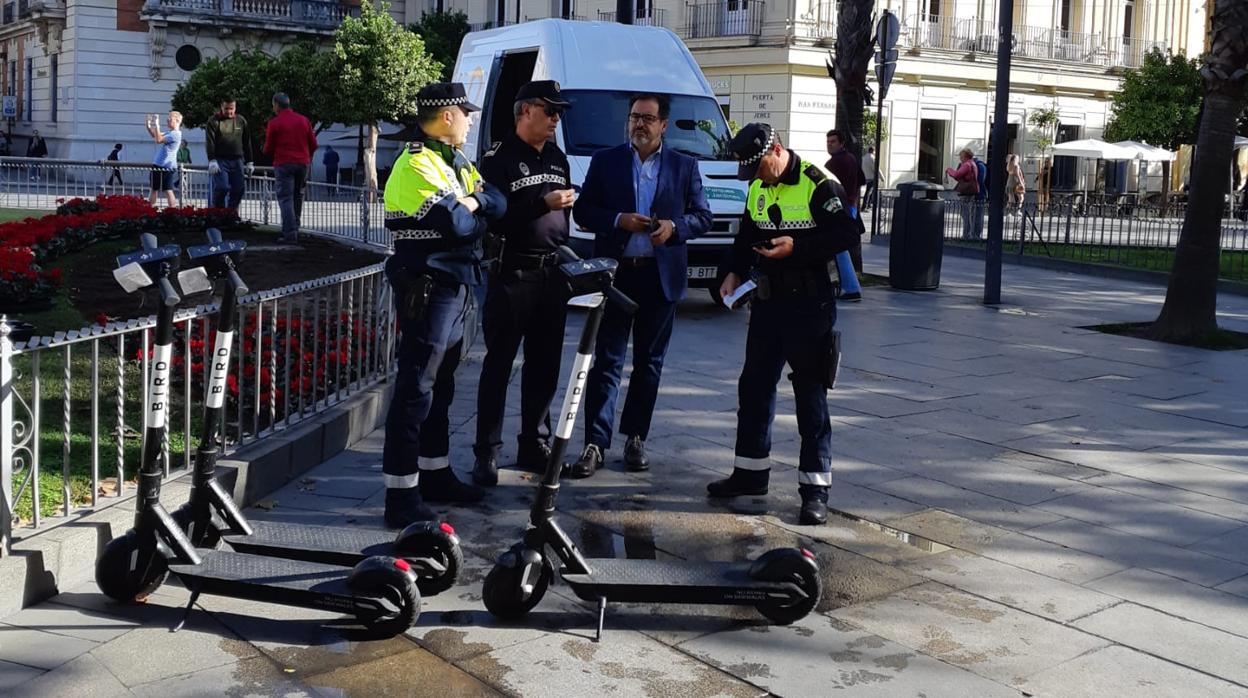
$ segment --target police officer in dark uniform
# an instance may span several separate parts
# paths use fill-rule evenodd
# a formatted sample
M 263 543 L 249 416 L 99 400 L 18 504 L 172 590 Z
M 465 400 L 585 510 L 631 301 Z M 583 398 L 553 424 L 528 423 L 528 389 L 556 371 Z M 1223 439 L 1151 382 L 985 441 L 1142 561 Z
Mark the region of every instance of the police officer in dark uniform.
M 386 263 L 385 272 L 394 290 L 402 336 L 398 348 L 398 374 L 387 418 L 383 456 L 383 473 L 386 486 L 385 522 L 395 528 L 435 516 L 422 501 L 473 502 L 482 499 L 484 491 L 459 481 L 449 466 L 449 408 L 454 392 L 454 373 L 459 362 L 470 295 L 483 281 L 483 239 L 489 224 L 507 211 L 504 194 L 483 179 L 461 150 L 470 127 L 470 113 L 480 109 L 469 102 L 460 83 L 435 83 L 419 90 L 416 123 L 408 143 L 396 160 L 384 192 L 386 227 L 393 234 L 394 254 Z
M 854 244 L 859 231 L 849 212 L 845 190 L 833 176 L 784 147 L 768 124 L 751 123 L 739 131 L 728 147 L 739 163 L 738 179 L 751 180 L 745 215 L 734 241 L 720 291 L 727 297 L 749 278 L 755 282 L 744 365 L 739 380 L 739 400 L 734 469 L 730 477 L 710 483 L 707 490 L 713 498 L 766 494 L 769 480 L 771 436 L 777 387 L 786 363 L 790 366 L 801 442 L 798 479 L 801 500 L 800 524 L 824 524 L 831 479 L 831 428 L 827 400 L 840 352 L 833 329 L 836 314 L 833 285 L 827 267 L 835 255 Z
M 491 275 L 482 317 L 486 351 L 479 382 L 474 481 L 483 486 L 495 486 L 508 382 L 519 344 L 525 343 L 521 383 L 521 426 L 518 438 L 518 467 L 540 473 L 549 455 L 550 405 L 557 391 L 566 316 L 566 288 L 556 268 L 559 263 L 557 247 L 567 242 L 573 197 L 567 158 L 553 141 L 560 116 L 570 104 L 561 98 L 559 84 L 553 80 L 533 81 L 519 88 L 514 105 L 516 130 L 492 146 L 481 159 L 481 176 L 507 194 L 507 214 L 490 228 L 503 243 L 496 270 Z

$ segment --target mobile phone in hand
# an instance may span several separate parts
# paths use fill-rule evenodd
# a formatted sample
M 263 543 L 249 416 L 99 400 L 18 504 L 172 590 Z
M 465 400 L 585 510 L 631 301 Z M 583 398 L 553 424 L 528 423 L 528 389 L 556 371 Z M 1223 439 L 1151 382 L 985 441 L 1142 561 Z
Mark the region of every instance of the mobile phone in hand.
M 771 239 L 766 239 L 753 244 L 753 249 L 764 249 L 769 250 L 775 247 L 775 243 Z

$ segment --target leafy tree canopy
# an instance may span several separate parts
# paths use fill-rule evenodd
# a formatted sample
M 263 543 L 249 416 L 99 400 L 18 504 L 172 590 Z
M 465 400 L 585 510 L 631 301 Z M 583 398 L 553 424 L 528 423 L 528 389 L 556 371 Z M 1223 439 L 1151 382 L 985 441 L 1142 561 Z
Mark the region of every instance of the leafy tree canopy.
M 410 24 L 408 29 L 422 37 L 426 50 L 431 57 L 442 65 L 439 81 L 447 82 L 452 79 L 454 64 L 463 39 L 470 29 L 467 15 L 460 10 L 431 12 L 424 14 L 418 23 Z
M 1104 132 L 1107 141 L 1135 140 L 1170 149 L 1195 142 L 1198 115 L 1203 97 L 1202 81 L 1197 60 L 1190 60 L 1178 55 L 1167 56 L 1159 51 L 1153 51 L 1146 55 L 1140 68 L 1124 72 L 1121 90 L 1115 94 L 1111 106 L 1112 116 Z

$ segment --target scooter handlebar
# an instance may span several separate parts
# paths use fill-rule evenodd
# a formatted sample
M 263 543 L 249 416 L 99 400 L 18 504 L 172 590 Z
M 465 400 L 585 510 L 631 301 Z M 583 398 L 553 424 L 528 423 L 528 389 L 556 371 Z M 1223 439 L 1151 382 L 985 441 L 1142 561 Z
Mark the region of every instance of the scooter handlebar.
M 234 288 L 236 295 L 241 296 L 246 295 L 249 291 L 248 287 L 235 270 L 231 269 L 228 272 L 228 283 Z
M 628 315 L 634 314 L 638 309 L 638 304 L 622 292 L 607 282 L 601 290 L 608 301 L 612 303 Z M 565 245 L 561 245 L 556 249 L 562 262 L 574 262 L 583 260 L 572 249 Z
M 170 306 L 175 306 L 179 304 L 181 300 L 173 285 L 167 277 L 161 276 L 159 279 L 158 284 L 161 299 L 164 304 Z

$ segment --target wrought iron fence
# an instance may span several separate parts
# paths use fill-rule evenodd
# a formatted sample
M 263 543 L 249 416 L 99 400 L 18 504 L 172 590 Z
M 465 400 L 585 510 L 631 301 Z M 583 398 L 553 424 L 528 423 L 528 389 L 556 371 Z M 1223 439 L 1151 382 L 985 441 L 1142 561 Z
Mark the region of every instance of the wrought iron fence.
M 0 320 L 0 506 L 0 556 L 6 554 L 14 526 L 37 528 L 48 516 L 69 517 L 98 506 L 101 498 L 121 498 L 138 466 L 144 435 L 142 410 L 151 360 L 155 318 L 150 317 L 33 338 L 22 336 L 23 327 Z M 225 452 L 288 429 L 386 378 L 394 361 L 394 323 L 391 292 L 379 264 L 362 269 L 249 295 L 240 300 L 239 328 L 233 335 L 234 366 L 229 376 L 223 439 Z M 182 309 L 176 314 L 171 415 L 163 443 L 165 475 L 191 468 L 209 369 L 216 305 L 207 304 Z
M 1058 28 L 1039 26 L 1014 26 L 1012 54 L 1020 58 L 1074 62 L 1105 67 L 1139 67 L 1145 55 L 1152 50 L 1168 51 L 1166 42 L 1120 37 L 1107 37 L 1101 34 L 1068 31 Z M 995 54 L 999 44 L 999 27 L 995 22 L 974 18 L 955 19 L 950 17 L 920 13 L 908 20 L 902 37 L 912 47 Z
M 646 26 L 669 27 L 667 20 L 667 10 L 662 8 L 643 7 L 639 5 L 636 10 L 636 15 L 632 23 L 637 26 Z M 616 22 L 617 12 L 598 10 L 597 17 L 598 21 Z
M 359 15 L 359 6 L 336 0 L 155 0 L 146 4 L 146 10 L 163 13 L 186 13 L 288 23 L 294 23 L 324 27 L 336 27 L 346 17 Z
M 1071 261 L 1114 265 L 1167 272 L 1171 269 L 1186 210 L 1185 203 L 1138 202 L 1129 195 L 1085 198 L 1082 193 L 1054 195 L 1048 202 L 1038 202 L 1032 193 L 1020 206 L 1007 206 L 1003 235 L 1007 253 L 1037 255 Z M 944 239 L 974 246 L 985 241 L 987 228 L 987 203 L 946 197 L 942 232 Z M 1222 219 L 1220 275 L 1225 278 L 1248 281 L 1248 223 L 1230 217 Z M 881 193 L 879 212 L 881 234 L 890 234 L 898 195 L 894 192 Z
M 117 162 L 79 161 L 36 158 L 0 157 L 0 207 L 50 211 L 56 208 L 58 199 L 89 198 L 100 194 L 149 196 L 152 166 Z M 384 227 L 384 206 L 381 194 L 368 188 L 308 181 L 304 189 L 300 228 L 303 232 L 382 250 L 390 248 L 390 236 Z M 257 168 L 255 174 L 245 177 L 244 196 L 237 211 L 244 220 L 260 225 L 280 224 L 275 182 L 270 168 Z M 184 165 L 178 171 L 175 194 L 180 205 L 206 207 L 212 203 L 212 178 L 204 168 Z
M 800 13 L 794 21 L 794 34 L 796 38 L 816 41 L 825 41 L 835 39 L 837 31 L 837 4 L 835 0 L 811 0 L 807 13 Z
M 758 36 L 761 32 L 764 4 L 762 0 L 718 0 L 710 2 L 693 2 L 687 4 L 685 38 L 690 39 L 741 36 Z

